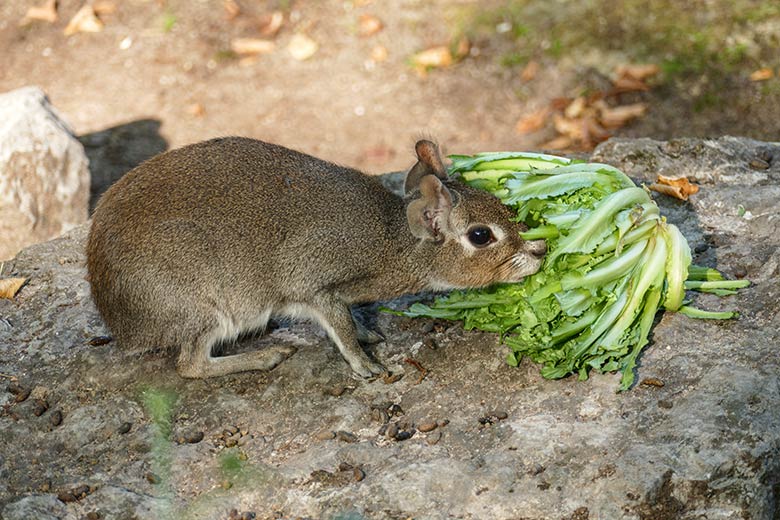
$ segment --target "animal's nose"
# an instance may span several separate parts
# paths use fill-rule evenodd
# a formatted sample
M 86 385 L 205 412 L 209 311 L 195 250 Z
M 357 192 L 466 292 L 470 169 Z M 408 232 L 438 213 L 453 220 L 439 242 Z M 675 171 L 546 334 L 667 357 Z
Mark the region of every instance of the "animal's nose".
M 536 240 L 527 242 L 526 246 L 529 253 L 538 258 L 542 258 L 547 251 L 546 241 L 542 239 L 543 240 Z

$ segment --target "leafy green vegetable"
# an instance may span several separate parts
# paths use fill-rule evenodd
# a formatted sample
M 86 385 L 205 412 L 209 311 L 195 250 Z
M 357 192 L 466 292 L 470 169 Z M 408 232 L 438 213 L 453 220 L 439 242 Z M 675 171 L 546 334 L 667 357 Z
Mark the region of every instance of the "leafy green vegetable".
M 633 383 L 637 356 L 646 345 L 657 311 L 664 309 L 703 319 L 729 319 L 737 313 L 703 311 L 683 304 L 686 288 L 722 295 L 734 294 L 736 289 L 748 286 L 749 281 L 726 281 L 717 270 L 691 265 L 691 249 L 679 230 L 660 216 L 658 208 L 645 189 L 636 186 L 624 173 L 614 167 L 541 154 L 506 152 L 452 157 L 451 171 L 469 185 L 491 192 L 514 210 L 518 219 L 532 227 L 522 235 L 525 240 L 547 239 L 548 253 L 541 271 L 516 284 L 503 284 L 479 290 L 455 291 L 429 305 L 415 303 L 402 313 L 407 316 L 421 316 L 463 321 L 464 327 L 499 333 L 511 350 L 506 361 L 515 367 L 525 355 L 543 366 L 540 373 L 547 378 L 559 378 L 576 373 L 580 379 L 587 379 L 590 369 L 600 372 L 621 371 L 620 390 L 627 390 Z

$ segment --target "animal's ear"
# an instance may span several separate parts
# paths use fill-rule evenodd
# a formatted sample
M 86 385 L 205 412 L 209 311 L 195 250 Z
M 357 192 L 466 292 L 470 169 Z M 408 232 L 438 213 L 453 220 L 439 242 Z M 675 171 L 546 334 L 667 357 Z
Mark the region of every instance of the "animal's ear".
M 409 193 L 413 190 L 419 188 L 421 180 L 425 175 L 433 175 L 443 180 L 447 179 L 447 173 L 436 144 L 427 140 L 421 140 L 416 143 L 415 150 L 419 161 L 411 168 L 406 177 L 404 187 L 405 193 Z
M 442 234 L 448 230 L 449 217 L 452 207 L 452 197 L 450 192 L 436 175 L 425 175 L 420 180 L 418 184 L 421 196 L 409 203 L 406 212 L 410 230 L 416 238 L 438 241 L 442 239 Z

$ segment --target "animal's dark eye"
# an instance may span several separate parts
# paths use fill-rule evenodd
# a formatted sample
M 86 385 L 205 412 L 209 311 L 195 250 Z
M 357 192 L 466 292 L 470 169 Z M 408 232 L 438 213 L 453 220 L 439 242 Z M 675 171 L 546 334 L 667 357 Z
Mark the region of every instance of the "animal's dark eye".
M 471 229 L 468 233 L 468 239 L 474 246 L 478 247 L 482 247 L 486 246 L 495 240 L 492 232 L 490 228 L 485 226 L 479 226 Z

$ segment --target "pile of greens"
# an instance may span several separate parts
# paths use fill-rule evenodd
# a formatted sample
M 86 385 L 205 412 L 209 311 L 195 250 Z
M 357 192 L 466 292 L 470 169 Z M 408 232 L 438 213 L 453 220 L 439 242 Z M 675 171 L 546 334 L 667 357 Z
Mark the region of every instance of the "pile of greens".
M 624 173 L 614 167 L 541 154 L 507 152 L 478 154 L 474 156 L 452 156 L 451 174 L 457 174 L 469 185 L 491 192 L 514 210 L 517 220 L 526 223 L 531 229 L 522 235 L 525 240 L 547 239 L 548 253 L 540 271 L 519 283 L 499 285 L 479 290 L 455 291 L 429 305 L 415 303 L 401 314 L 463 321 L 465 327 L 500 333 L 511 350 L 506 361 L 515 367 L 524 355 L 543 365 L 540 373 L 547 378 L 560 378 L 573 373 L 586 380 L 590 370 L 622 373 L 620 390 L 632 386 L 637 355 L 648 343 L 648 336 L 657 312 L 662 308 L 698 318 L 727 319 L 737 315 L 731 312 L 707 312 L 685 305 L 685 290 L 689 288 L 725 296 L 749 285 L 748 281 L 726 281 L 717 270 L 691 265 L 691 249 L 677 227 L 665 221 L 647 190 L 636 186 Z

